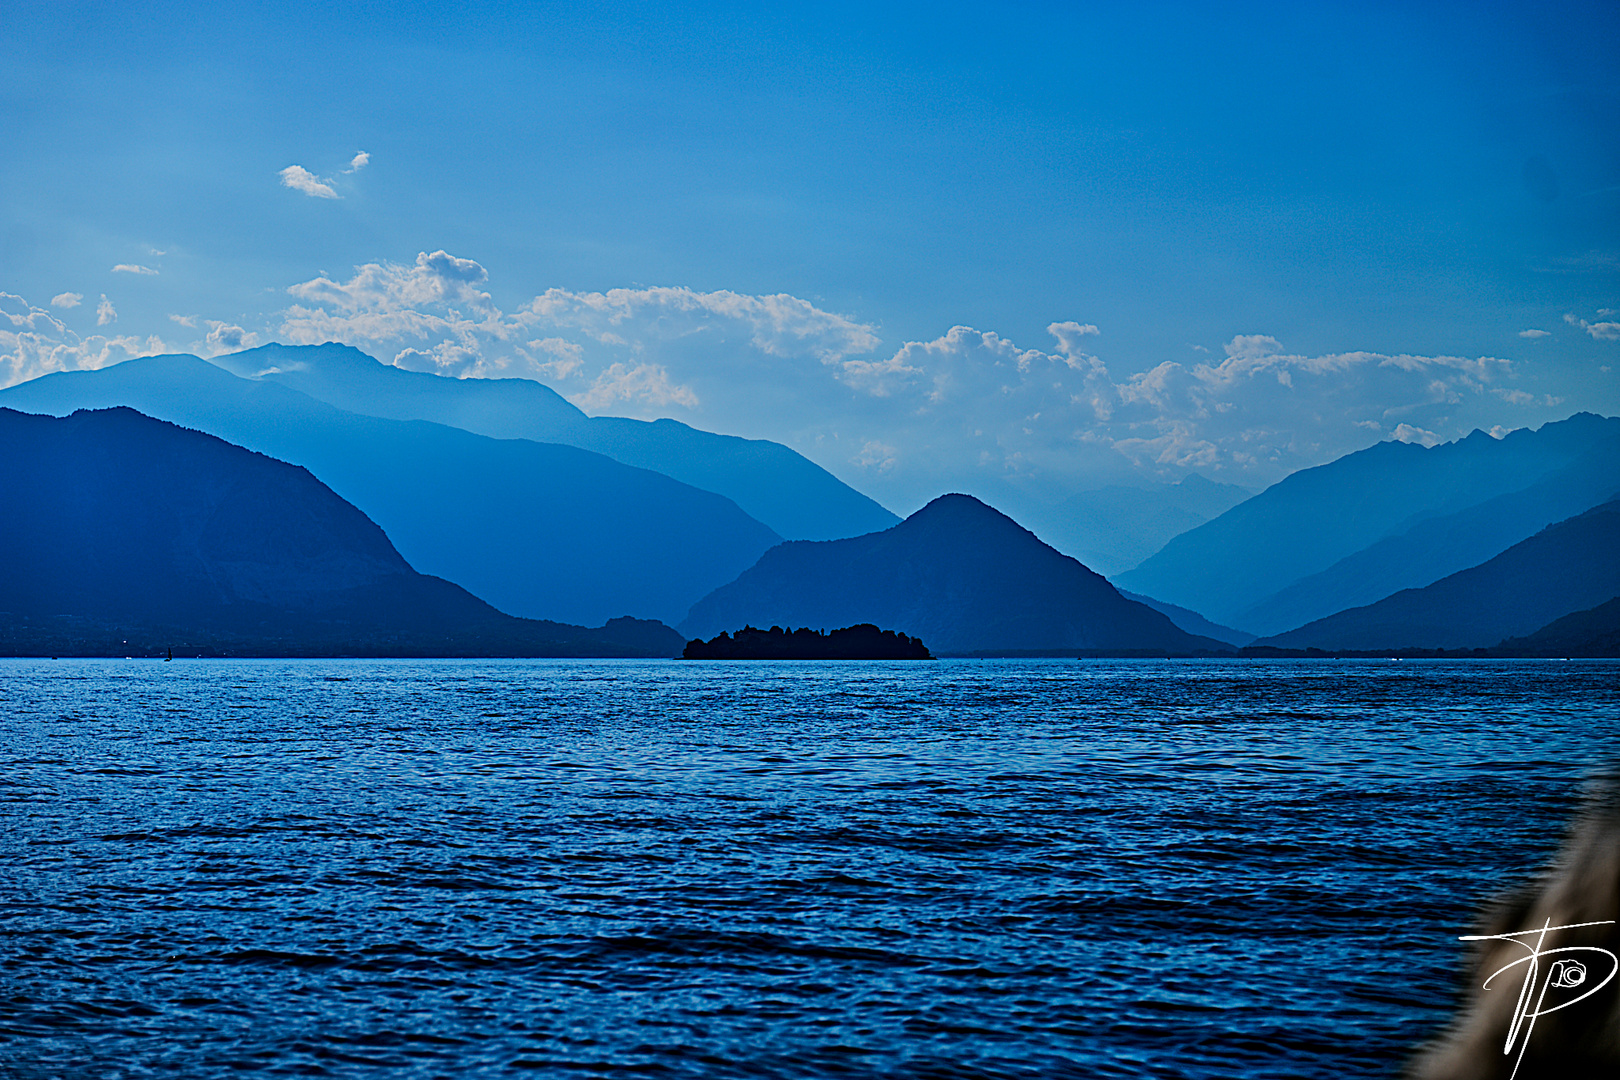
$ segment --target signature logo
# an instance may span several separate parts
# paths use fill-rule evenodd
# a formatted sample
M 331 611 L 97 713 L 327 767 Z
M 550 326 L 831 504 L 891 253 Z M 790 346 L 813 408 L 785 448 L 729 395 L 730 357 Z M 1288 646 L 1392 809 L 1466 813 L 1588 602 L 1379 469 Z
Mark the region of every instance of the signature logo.
M 1482 987 L 1489 990 L 1497 978 L 1516 968 L 1523 968 L 1523 978 L 1503 1052 L 1505 1057 L 1518 1051 L 1510 1078 L 1516 1075 L 1537 1018 L 1573 1005 L 1598 992 L 1612 980 L 1620 969 L 1620 960 L 1612 951 L 1594 946 L 1570 946 L 1546 948 L 1548 936 L 1558 931 L 1613 924 L 1613 920 L 1552 926 L 1549 918 L 1542 928 L 1495 935 L 1472 935 L 1461 937 L 1462 941 L 1502 941 L 1526 950 L 1526 954 L 1500 967 L 1486 978 Z M 1607 970 L 1598 981 L 1588 964 L 1597 966 L 1599 974 Z M 1569 954 L 1587 954 L 1583 960 Z

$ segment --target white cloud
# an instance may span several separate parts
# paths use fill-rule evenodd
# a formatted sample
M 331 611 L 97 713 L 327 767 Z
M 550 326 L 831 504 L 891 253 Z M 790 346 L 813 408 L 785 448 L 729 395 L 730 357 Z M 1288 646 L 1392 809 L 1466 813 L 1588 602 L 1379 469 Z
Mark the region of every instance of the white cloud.
M 355 155 L 350 164 L 349 168 L 342 171 L 346 174 L 352 174 L 357 172 L 364 168 L 369 164 L 370 156 L 369 152 L 361 151 Z
M 83 294 L 71 292 L 64 292 L 53 297 L 50 302 L 51 306 L 63 309 L 69 309 L 79 306 L 83 299 Z
M 106 295 L 102 294 L 96 310 L 98 326 L 105 325 L 116 321 L 117 317 L 116 311 Z
M 1602 340 L 1620 340 L 1620 322 L 1607 321 L 1594 323 L 1578 318 L 1572 314 L 1566 314 L 1564 318 L 1566 323 L 1579 327 L 1595 339 Z
M 59 371 L 99 368 L 133 357 L 167 352 L 170 348 L 155 335 L 143 339 L 133 336 L 105 337 L 98 334 L 82 339 L 47 311 L 30 305 L 20 296 L 0 292 L 0 388 Z
M 521 375 L 546 382 L 588 411 L 683 418 L 707 429 L 785 441 L 900 504 L 979 477 L 1055 492 L 1101 477 L 1151 474 L 1173 479 L 1194 468 L 1253 485 L 1361 448 L 1379 438 L 1454 437 L 1501 419 L 1489 410 L 1543 404 L 1506 382 L 1514 372 L 1506 359 L 1347 352 L 1313 356 L 1291 353 L 1270 335 L 1239 335 L 1226 344 L 1223 357 L 1164 363 L 1120 377 L 1092 352 L 1104 338 L 1091 322 L 1053 322 L 1047 348 L 1028 348 L 992 332 L 957 325 L 938 337 L 884 350 L 876 327 L 796 297 L 659 287 L 582 292 L 553 288 L 507 312 L 492 300 L 488 273 L 479 263 L 438 250 L 407 264 L 362 264 L 347 280 L 321 277 L 294 285 L 276 334 L 298 343 L 345 341 L 398 366 L 456 376 Z
M 554 288 L 536 298 L 519 313 L 550 326 L 577 331 L 606 344 L 656 340 L 667 341 L 711 332 L 719 327 L 748 330 L 750 346 L 762 353 L 776 357 L 813 356 L 825 364 L 836 365 L 849 355 L 868 353 L 881 344 L 872 327 L 819 309 L 807 301 L 785 294 L 753 296 L 723 290 L 703 294 L 687 288 L 614 289 L 604 293 L 576 293 Z
M 908 488 L 896 499 L 913 499 L 964 476 L 1005 484 L 1041 502 L 1096 477 L 1131 469 L 1172 477 L 1194 468 L 1253 485 L 1361 448 L 1377 437 L 1423 440 L 1460 426 L 1460 416 L 1492 400 L 1485 392 L 1512 373 L 1508 360 L 1351 353 L 1311 356 L 1289 353 L 1271 336 L 1242 334 L 1227 344 L 1223 361 L 1185 364 L 1168 361 L 1142 372 L 1115 378 L 1101 359 L 1084 352 L 1074 324 L 1054 323 L 1048 330 L 1057 343 L 1051 351 L 1025 348 L 996 334 L 959 325 L 933 341 L 904 343 L 888 361 L 861 361 L 880 378 L 860 387 L 864 399 L 884 395 L 882 412 L 856 405 L 818 419 L 817 435 L 856 436 L 854 463 L 870 469 L 865 443 L 876 440 L 895 451 L 882 455 L 886 475 Z
M 334 308 L 342 315 L 364 314 L 399 319 L 395 324 L 378 324 L 382 332 L 404 337 L 421 318 L 439 318 L 437 314 L 425 314 L 417 309 L 465 305 L 481 312 L 493 311 L 489 295 L 476 287 L 488 281 L 487 271 L 477 262 L 452 256 L 441 250 L 430 254 L 420 253 L 412 266 L 388 263 L 373 263 L 357 267 L 355 276 L 344 284 L 322 277 L 288 287 L 288 293 L 308 303 Z
M 850 461 L 864 470 L 873 470 L 882 473 L 893 469 L 898 462 L 899 449 L 876 440 L 869 440 L 863 444 L 860 451 Z
M 657 407 L 677 405 L 693 410 L 700 401 L 690 387 L 674 384 L 663 365 L 643 364 L 632 367 L 623 363 L 614 363 L 596 377 L 589 389 L 577 399 L 581 407 L 591 410 L 604 410 L 621 401 Z
M 296 343 L 338 340 L 367 350 L 398 366 L 458 376 L 517 374 L 543 379 L 586 409 L 615 409 L 649 417 L 734 401 L 741 408 L 749 397 L 790 395 L 792 384 L 829 384 L 827 375 L 860 383 L 859 363 L 846 367 L 850 356 L 870 353 L 881 344 L 873 328 L 786 294 L 755 296 L 725 290 L 703 293 L 687 288 L 663 287 L 587 292 L 551 289 L 509 313 L 499 310 L 485 290 L 489 275 L 479 263 L 440 251 L 419 254 L 414 264 L 376 263 L 362 265 L 346 282 L 320 277 L 288 288 L 297 302 L 284 313 L 278 335 Z
M 259 334 L 246 331 L 241 327 L 214 320 L 208 320 L 207 324 L 210 328 L 204 342 L 204 355 L 210 357 L 252 348 L 260 343 Z
M 1519 332 L 1518 337 L 1529 339 L 1538 339 L 1550 336 L 1550 332 L 1541 329 L 1531 328 Z
M 112 272 L 130 273 L 131 274 L 147 276 L 154 276 L 158 275 L 159 271 L 142 265 L 134 264 L 117 264 L 112 268 Z
M 329 199 L 341 198 L 330 185 L 302 166 L 293 164 L 280 171 L 279 175 L 282 185 L 310 196 Z
M 530 361 L 537 373 L 552 379 L 564 379 L 580 371 L 584 366 L 583 347 L 559 337 L 550 337 L 528 342 L 526 347 L 518 347 L 517 351 Z M 535 354 L 551 358 L 539 359 Z
M 1392 435 L 1394 440 L 1405 443 L 1415 443 L 1426 447 L 1430 447 L 1438 445 L 1446 440 L 1436 433 L 1404 423 L 1397 425 Z
M 171 321 L 181 326 L 189 328 L 195 328 L 197 324 L 197 316 L 187 315 L 170 314 L 168 317 Z

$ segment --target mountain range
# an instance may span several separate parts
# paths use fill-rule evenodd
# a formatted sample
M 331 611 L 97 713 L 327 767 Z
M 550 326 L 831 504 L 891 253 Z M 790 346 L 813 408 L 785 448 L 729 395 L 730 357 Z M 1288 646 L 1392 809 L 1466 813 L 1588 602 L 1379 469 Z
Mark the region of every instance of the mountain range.
M 78 410 L 128 406 L 305 468 L 382 527 L 402 555 L 422 572 L 451 580 L 511 614 L 589 625 L 626 614 L 674 623 L 702 596 L 744 570 L 781 538 L 724 497 L 580 448 L 515 439 L 497 439 L 430 422 L 383 419 L 347 412 L 271 381 L 243 379 L 191 355 L 168 355 L 131 360 L 100 370 L 56 373 L 0 391 L 0 406 L 61 416 Z
M 1073 496 L 1042 534 L 1072 551 L 1091 543 L 1102 566 L 1122 565 L 1183 524 L 1195 523 L 1112 584 L 977 499 L 947 495 L 903 522 L 784 446 L 705 433 L 675 423 L 588 417 L 547 387 L 525 379 L 456 379 L 393 368 L 345 346 L 266 346 L 209 362 L 185 354 L 143 358 L 96 371 L 58 373 L 0 391 L 0 404 L 61 417 L 82 409 L 129 406 L 304 468 L 383 532 L 395 558 L 445 587 L 469 589 L 496 614 L 556 619 L 571 630 L 626 615 L 675 623 L 694 636 L 767 625 L 831 627 L 871 623 L 921 636 L 942 653 L 1211 652 L 1255 642 L 1261 648 L 1354 650 L 1492 648 L 1505 638 L 1552 650 L 1603 627 L 1577 620 L 1547 639 L 1557 619 L 1605 607 L 1620 548 L 1600 508 L 1620 494 L 1620 419 L 1584 415 L 1496 438 L 1481 432 L 1434 448 L 1391 441 L 1290 476 L 1258 495 L 1196 477 L 1154 489 L 1104 488 Z M 797 534 L 789 541 L 719 491 L 731 491 Z M 708 488 L 624 460 L 658 465 Z
M 371 520 L 301 468 L 121 407 L 54 418 L 0 408 L 0 580 L 0 654 L 120 654 L 174 649 L 243 655 L 504 656 L 669 656 L 678 653 L 684 639 L 658 623 L 619 618 L 597 629 L 509 617 L 450 582 L 417 573 Z
M 1479 430 L 1462 440 L 1432 447 L 1387 441 L 1319 467 L 1299 471 L 1218 517 L 1179 536 L 1138 567 L 1114 578 L 1120 587 L 1190 609 L 1214 621 L 1253 632 L 1280 633 L 1353 605 L 1371 603 L 1402 589 L 1422 587 L 1484 561 L 1551 524 L 1612 498 L 1620 489 L 1620 419 L 1579 414 L 1536 430 L 1520 429 L 1497 439 Z
M 1159 612 L 1121 596 L 1104 578 L 1043 542 L 1008 517 L 970 496 L 954 494 L 939 497 L 891 529 L 859 537 L 830 541 L 792 541 L 773 547 L 739 578 L 698 601 L 678 628 L 689 637 L 704 638 L 749 626 L 823 629 L 868 623 L 920 637 L 935 654 L 1068 655 L 1087 651 L 1157 654 L 1200 654 L 1226 649 L 1224 643 L 1187 634 Z
M 648 421 L 615 417 L 589 417 L 549 387 L 524 378 L 453 378 L 393 367 L 349 346 L 332 343 L 316 346 L 269 345 L 213 358 L 212 362 L 240 376 L 275 382 L 347 411 L 386 419 L 431 421 L 499 439 L 524 439 L 572 446 L 600 453 L 624 464 L 659 472 L 689 485 L 727 497 L 785 539 L 835 539 L 892 527 L 900 518 L 782 444 L 703 432 L 671 419 Z
M 1175 537 L 1216 517 L 1252 496 L 1253 492 L 1240 486 L 1215 482 L 1192 473 L 1177 483 L 1157 485 L 1150 489 L 1115 485 L 1077 493 L 1064 500 L 1054 511 L 1041 513 L 1031 522 L 1045 541 L 1110 578 L 1138 565 Z
M 1370 605 L 1352 608 L 1279 635 L 1261 639 L 1255 645 L 1295 649 L 1343 650 L 1484 648 L 1535 633 L 1559 618 L 1620 596 L 1620 502 L 1613 500 L 1545 529 L 1479 565 L 1448 576 L 1421 589 L 1405 589 Z

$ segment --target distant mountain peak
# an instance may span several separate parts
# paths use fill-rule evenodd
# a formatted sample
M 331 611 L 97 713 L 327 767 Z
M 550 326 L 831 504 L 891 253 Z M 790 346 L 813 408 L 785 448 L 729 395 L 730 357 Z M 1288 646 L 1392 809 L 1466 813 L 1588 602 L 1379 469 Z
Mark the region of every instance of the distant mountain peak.
M 1092 650 L 1198 653 L 1225 646 L 1181 631 L 1163 614 L 1121 596 L 1107 581 L 1075 559 L 1050 547 L 1012 518 L 968 494 L 952 493 L 935 499 L 893 528 L 843 540 L 788 542 L 769 550 L 750 570 L 695 605 L 681 629 L 693 637 L 705 637 L 743 625 L 825 627 L 872 623 L 923 638 L 936 652 L 1061 654 Z
M 502 440 L 521 439 L 588 449 L 630 466 L 650 470 L 729 499 L 782 536 L 820 539 L 856 535 L 896 523 L 896 516 L 790 448 L 773 442 L 710 433 L 668 418 L 651 422 L 623 417 L 589 416 L 537 377 L 460 378 L 396 367 L 343 344 L 317 345 L 271 344 L 216 358 L 213 363 L 238 374 L 291 388 L 332 406 L 360 415 L 397 420 L 427 420 Z
M 1261 494 L 1176 537 L 1139 566 L 1114 578 L 1122 586 L 1253 632 L 1274 634 L 1350 606 L 1366 605 L 1401 588 L 1420 587 L 1491 557 L 1549 524 L 1609 497 L 1620 484 L 1620 420 L 1582 412 L 1534 429 L 1520 428 L 1497 440 L 1482 432 L 1435 446 L 1387 441 L 1288 476 Z

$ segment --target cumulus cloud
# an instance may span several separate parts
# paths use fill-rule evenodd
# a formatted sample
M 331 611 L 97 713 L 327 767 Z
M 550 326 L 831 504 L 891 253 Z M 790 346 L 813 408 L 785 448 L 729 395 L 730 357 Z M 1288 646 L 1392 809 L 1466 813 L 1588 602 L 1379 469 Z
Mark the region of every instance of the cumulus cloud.
M 210 328 L 203 345 L 204 355 L 211 357 L 252 348 L 261 343 L 258 333 L 245 331 L 242 327 L 215 320 L 208 320 L 207 324 Z
M 677 405 L 690 409 L 699 406 L 699 400 L 690 387 L 674 384 L 664 366 L 653 364 L 628 365 L 623 363 L 614 363 L 596 377 L 589 388 L 579 399 L 581 406 L 590 410 L 602 411 L 619 402 L 636 402 L 657 406 Z
M 898 460 L 899 449 L 876 440 L 869 440 L 863 444 L 860 450 L 850 461 L 864 470 L 876 470 L 879 474 L 893 469 Z
M 133 336 L 108 337 L 99 335 L 81 338 L 45 309 L 34 307 L 19 296 L 0 292 L 0 388 L 59 371 L 99 368 L 130 358 L 167 352 L 169 347 L 155 335 L 143 339 Z
M 582 293 L 554 287 L 508 313 L 497 307 L 486 290 L 489 274 L 479 263 L 440 251 L 419 254 L 413 264 L 373 263 L 359 266 L 347 281 L 321 277 L 288 288 L 295 302 L 283 315 L 278 336 L 298 344 L 337 340 L 365 349 L 398 366 L 456 376 L 523 375 L 549 381 L 583 408 L 653 416 L 731 401 L 741 406 L 749 396 L 791 396 L 796 385 L 863 382 L 858 355 L 868 355 L 881 344 L 874 328 L 787 294 L 755 295 L 667 286 Z
M 1620 322 L 1609 321 L 1591 322 L 1578 318 L 1572 314 L 1566 314 L 1564 318 L 1567 324 L 1576 326 L 1585 331 L 1592 337 L 1599 340 L 1620 340 Z M 1600 315 L 1614 313 L 1609 309 L 1605 309 Z
M 1413 443 L 1429 447 L 1438 445 L 1446 440 L 1436 433 L 1405 423 L 1400 423 L 1392 433 L 1393 440 L 1405 443 Z
M 276 336 L 291 342 L 343 341 L 402 367 L 456 376 L 520 375 L 545 381 L 588 411 L 651 417 L 674 415 L 716 431 L 782 440 L 900 503 L 934 493 L 967 474 L 1056 491 L 1111 475 L 1178 477 L 1193 469 L 1256 485 L 1387 438 L 1451 438 L 1502 419 L 1498 410 L 1540 407 L 1547 402 L 1514 385 L 1507 359 L 1348 352 L 1304 356 L 1264 334 L 1237 335 L 1215 353 L 1117 376 L 1098 354 L 1107 340 L 1092 322 L 1054 321 L 1039 348 L 968 326 L 954 326 L 938 337 L 884 348 L 876 327 L 793 296 L 657 287 L 581 292 L 554 287 L 508 311 L 493 302 L 487 270 L 474 261 L 435 250 L 407 263 L 366 263 L 346 279 L 323 276 L 294 285 Z
M 117 320 L 117 312 L 105 294 L 102 294 L 97 309 L 97 326 L 107 325 Z
M 1541 329 L 1531 328 L 1519 332 L 1518 337 L 1529 339 L 1538 339 L 1550 336 L 1549 332 Z
M 159 271 L 139 264 L 118 264 L 112 267 L 112 272 L 128 273 L 137 275 L 152 276 L 158 275 Z
M 178 325 L 189 328 L 195 328 L 197 324 L 197 317 L 190 315 L 169 314 L 167 318 Z
M 889 407 L 883 416 L 858 407 L 825 421 L 824 431 L 853 428 L 859 437 L 851 462 L 870 472 L 876 463 L 893 481 L 916 477 L 915 496 L 956 476 L 975 475 L 1038 499 L 1125 467 L 1170 478 L 1195 469 L 1253 485 L 1361 448 L 1380 437 L 1433 444 L 1458 425 L 1460 417 L 1502 397 L 1514 404 L 1531 404 L 1530 395 L 1512 391 L 1493 399 L 1488 393 L 1513 373 L 1509 361 L 1493 358 L 1432 357 L 1355 352 L 1312 356 L 1292 353 L 1268 335 L 1241 335 L 1229 341 L 1219 362 L 1165 363 L 1117 378 L 1100 358 L 1082 350 L 1093 337 L 1071 322 L 1048 327 L 1056 347 L 1030 349 L 994 333 L 959 325 L 933 341 L 904 343 L 887 361 L 869 361 L 878 381 L 862 388 L 867 397 L 883 396 Z M 883 453 L 867 452 L 872 441 L 882 442 Z
M 294 164 L 285 168 L 278 174 L 283 186 L 303 193 L 309 196 L 328 199 L 336 199 L 341 198 L 327 181 L 322 180 L 309 170 L 300 165 Z
M 53 297 L 50 301 L 51 306 L 62 309 L 69 309 L 79 306 L 83 299 L 83 294 L 71 292 L 63 292 Z
M 577 293 L 553 288 L 536 298 L 519 313 L 545 325 L 574 330 L 605 344 L 625 344 L 650 338 L 667 341 L 711 332 L 717 328 L 747 330 L 751 346 L 763 354 L 780 357 L 810 355 L 831 366 L 853 354 L 869 352 L 881 344 L 872 327 L 820 310 L 807 301 L 786 294 L 751 296 L 724 290 L 704 294 L 687 288 L 660 288 L 616 289 L 603 293 Z
M 361 151 L 355 155 L 350 164 L 349 168 L 342 171 L 346 174 L 352 174 L 357 172 L 364 168 L 369 164 L 370 156 L 369 152 Z

